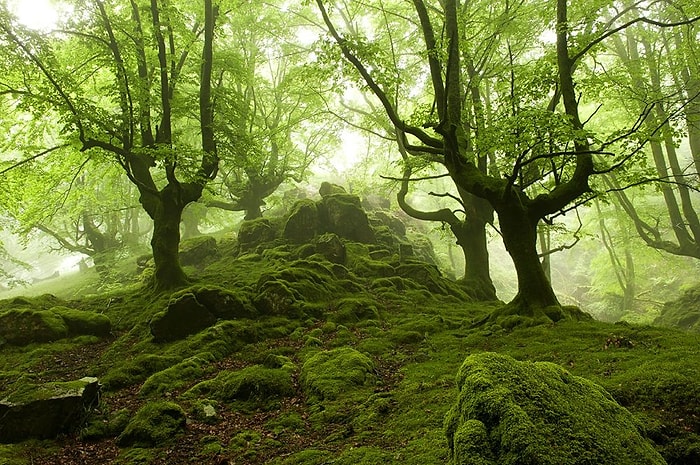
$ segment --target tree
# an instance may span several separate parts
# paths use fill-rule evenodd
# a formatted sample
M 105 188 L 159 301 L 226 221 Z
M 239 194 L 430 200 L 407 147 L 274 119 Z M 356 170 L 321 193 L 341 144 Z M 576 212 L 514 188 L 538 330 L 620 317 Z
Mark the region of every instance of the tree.
M 581 197 L 592 196 L 589 181 L 592 176 L 622 166 L 630 157 L 628 153 L 612 153 L 606 150 L 621 138 L 612 136 L 606 142 L 586 130 L 579 109 L 582 96 L 575 93 L 574 71 L 589 51 L 613 33 L 613 28 L 572 49 L 577 40 L 578 23 L 569 17 L 567 0 L 557 0 L 555 12 L 545 4 L 529 5 L 531 15 L 550 15 L 548 22 L 556 32 L 556 46 L 551 55 L 541 58 L 538 76 L 547 97 L 526 101 L 512 98 L 511 125 L 506 128 L 511 138 L 501 137 L 502 143 L 493 148 L 469 125 L 465 112 L 465 90 L 463 69 L 471 31 L 464 30 L 469 3 L 461 6 L 457 0 L 449 0 L 436 4 L 413 0 L 413 17 L 404 16 L 406 20 L 420 25 L 425 49 L 421 57 L 429 75 L 435 119 L 415 122 L 404 116 L 391 97 L 393 89 L 382 82 L 381 66 L 375 65 L 361 38 L 341 35 L 322 0 L 316 1 L 330 35 L 345 58 L 362 78 L 366 86 L 381 103 L 386 113 L 407 147 L 416 152 L 442 157 L 449 174 L 460 189 L 487 201 L 497 214 L 503 240 L 516 268 L 519 291 L 510 307 L 517 312 L 531 312 L 535 309 L 560 305 L 541 265 L 537 250 L 537 228 L 539 223 L 561 213 Z M 486 172 L 482 166 L 488 161 L 489 151 L 499 156 L 497 172 Z M 510 3 L 505 3 L 503 20 L 509 21 L 512 14 Z M 518 85 L 513 67 L 509 86 L 515 91 Z M 608 157 L 597 167 L 594 155 Z M 434 31 L 443 31 L 440 39 Z
M 76 2 L 75 9 L 82 13 L 70 19 L 62 30 L 48 36 L 21 28 L 6 10 L 0 14 L 0 36 L 3 43 L 3 75 L 0 84 L 3 94 L 11 96 L 16 106 L 31 112 L 37 119 L 47 112 L 55 114 L 62 124 L 63 143 L 69 143 L 89 157 L 106 156 L 115 161 L 138 190 L 140 203 L 154 224 L 151 243 L 155 265 L 154 289 L 161 290 L 182 286 L 187 280 L 178 260 L 179 226 L 183 208 L 200 197 L 206 183 L 216 176 L 218 161 L 217 148 L 214 132 L 214 113 L 212 91 L 214 32 L 217 9 L 212 0 L 205 0 L 190 11 L 186 3 L 179 4 L 166 0 L 153 0 L 149 2 L 92 0 Z M 186 109 L 193 100 L 197 102 L 199 113 L 194 119 Z M 193 125 L 199 130 L 199 145 L 188 135 Z
M 231 65 L 219 74 L 220 88 L 226 90 L 219 93 L 217 102 L 221 116 L 217 122 L 217 131 L 220 135 L 219 150 L 221 161 L 219 179 L 208 189 L 216 195 L 205 200 L 206 205 L 232 211 L 245 211 L 245 220 L 261 217 L 265 200 L 287 180 L 301 182 L 306 176 L 313 161 L 331 148 L 336 125 L 328 120 L 321 95 L 325 83 L 310 79 L 308 66 L 309 52 L 302 44 L 295 43 L 295 21 L 282 8 L 271 3 L 259 4 L 252 2 L 239 6 L 231 34 L 221 41 L 227 48 L 227 60 Z
M 700 107 L 700 90 L 697 79 L 697 54 L 691 44 L 687 43 L 687 32 L 682 27 L 677 35 L 670 37 L 640 25 L 626 30 L 624 36 L 613 37 L 612 47 L 629 79 L 630 85 L 622 88 L 628 101 L 636 102 L 637 108 L 632 111 L 644 110 L 643 127 L 649 136 L 653 171 L 647 178 L 660 180 L 658 187 L 664 199 L 668 221 L 660 222 L 651 220 L 638 210 L 623 188 L 624 181 L 612 175 L 605 180 L 608 188 L 614 192 L 614 198 L 632 220 L 639 237 L 649 246 L 676 255 L 700 258 L 700 220 L 693 198 L 692 191 L 697 183 L 700 164 L 700 136 L 697 112 Z M 687 133 L 692 162 L 686 167 L 679 152 L 679 137 L 683 132 Z M 682 22 L 689 21 L 688 17 L 678 18 L 678 10 L 667 5 L 660 12 Z M 672 101 L 666 95 L 676 95 Z

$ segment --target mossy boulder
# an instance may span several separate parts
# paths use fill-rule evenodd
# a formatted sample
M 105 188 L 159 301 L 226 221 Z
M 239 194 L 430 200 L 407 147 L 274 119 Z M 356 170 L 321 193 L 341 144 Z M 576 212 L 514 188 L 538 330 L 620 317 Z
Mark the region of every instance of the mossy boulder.
M 92 335 L 100 337 L 105 337 L 109 335 L 111 331 L 111 320 L 105 315 L 93 312 L 74 309 L 62 306 L 50 308 L 50 311 L 60 316 L 66 324 L 70 335 Z
M 65 321 L 59 314 L 46 310 L 38 310 L 27 308 L 21 308 L 3 311 L 0 315 L 0 344 L 7 343 L 21 346 L 37 342 L 40 343 L 53 341 L 67 337 L 69 333 L 69 328 Z
M 654 324 L 661 326 L 675 327 L 694 332 L 700 333 L 700 285 L 685 291 L 681 297 L 673 301 L 667 302 L 664 306 L 659 316 L 654 320 Z
M 239 229 L 238 236 L 238 241 L 241 254 L 242 253 L 248 252 L 265 243 L 273 241 L 277 237 L 277 232 L 272 222 L 264 218 L 243 221 Z
M 294 387 L 292 377 L 294 366 L 286 364 L 279 368 L 272 368 L 262 365 L 256 365 L 235 371 L 222 371 L 213 379 L 201 382 L 188 391 L 188 395 L 202 396 L 226 402 L 241 401 L 250 401 L 258 403 L 264 403 L 272 399 L 278 399 L 294 395 Z
M 314 354 L 305 361 L 301 369 L 300 379 L 302 387 L 308 395 L 313 398 L 333 400 L 340 397 L 345 393 L 359 386 L 368 385 L 376 380 L 374 364 L 370 358 L 362 353 L 349 347 L 342 347 L 327 351 L 321 351 Z
M 172 439 L 179 433 L 185 430 L 186 422 L 186 416 L 184 411 L 177 403 L 164 401 L 154 401 L 146 404 L 138 410 L 117 439 L 117 443 L 121 446 L 154 447 Z
M 644 436 L 642 424 L 628 411 L 615 402 L 603 388 L 588 380 L 572 375 L 556 364 L 545 362 L 520 362 L 508 356 L 492 353 L 482 353 L 467 357 L 456 376 L 456 384 L 459 391 L 456 402 L 446 416 L 445 423 L 452 465 L 572 465 L 595 464 L 662 465 L 666 463 Z
M 154 315 L 151 319 L 149 323 L 150 330 L 156 342 L 165 342 L 177 340 L 198 332 L 212 325 L 216 322 L 216 317 L 205 307 L 199 302 L 193 293 L 189 292 L 183 294 L 179 294 L 173 297 L 165 310 Z
M 330 320 L 337 323 L 357 323 L 364 320 L 379 320 L 380 318 L 377 303 L 374 299 L 366 298 L 350 297 L 341 299 L 335 304 L 335 312 L 329 316 Z
M 347 259 L 347 254 L 345 245 L 337 235 L 333 233 L 326 233 L 316 239 L 315 244 L 315 252 L 321 255 L 330 262 L 338 264 L 345 264 Z
M 190 382 L 202 376 L 206 367 L 214 360 L 212 354 L 202 354 L 190 357 L 170 367 L 155 373 L 146 379 L 138 393 L 143 396 L 156 396 L 170 395 Z
M 172 299 L 176 299 L 187 294 L 192 294 L 198 303 L 205 307 L 211 314 L 220 319 L 250 319 L 258 317 L 254 306 L 245 292 L 237 291 L 232 291 L 221 287 L 209 285 L 204 286 L 200 285 L 188 288 L 172 295 Z
M 54 382 L 41 385 L 20 382 L 13 392 L 4 395 L 0 403 L 0 443 L 17 442 L 32 438 L 46 439 L 55 438 L 58 434 L 75 430 L 84 422 L 86 414 L 97 401 L 100 386 L 96 378 L 87 377 L 79 380 L 67 382 Z
M 366 213 L 362 208 L 358 197 L 350 194 L 328 194 L 318 204 L 319 217 L 322 229 L 328 232 L 334 233 L 343 238 L 363 243 L 371 243 L 375 242 L 375 237 L 374 232 L 370 226 Z
M 327 182 L 322 182 L 322 183 L 319 189 L 319 193 L 321 197 L 325 197 L 329 195 L 338 194 L 346 194 L 347 192 L 342 186 L 335 184 Z
M 308 242 L 314 238 L 318 233 L 320 228 L 318 210 L 315 202 L 309 199 L 302 199 L 294 205 L 284 227 L 283 236 L 291 242 L 298 244 Z
M 180 263 L 185 266 L 202 266 L 218 255 L 218 251 L 216 239 L 210 236 L 199 236 L 189 239 L 183 240 L 180 245 L 179 255 Z

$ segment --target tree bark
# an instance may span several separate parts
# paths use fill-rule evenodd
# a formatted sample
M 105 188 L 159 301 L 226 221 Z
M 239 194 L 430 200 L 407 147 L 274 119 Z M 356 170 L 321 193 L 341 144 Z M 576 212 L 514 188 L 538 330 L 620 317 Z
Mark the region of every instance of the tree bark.
M 156 292 L 182 287 L 188 283 L 188 279 L 179 262 L 180 226 L 184 205 L 177 201 L 173 186 L 168 186 L 162 192 L 152 215 L 154 226 L 151 242 L 155 268 L 153 284 Z
M 513 261 L 518 279 L 518 292 L 511 305 L 521 309 L 526 313 L 531 309 L 561 305 L 560 304 L 541 264 L 537 248 L 537 229 L 539 218 L 533 218 L 529 215 L 526 207 L 515 202 L 507 202 L 496 208 L 504 244 Z

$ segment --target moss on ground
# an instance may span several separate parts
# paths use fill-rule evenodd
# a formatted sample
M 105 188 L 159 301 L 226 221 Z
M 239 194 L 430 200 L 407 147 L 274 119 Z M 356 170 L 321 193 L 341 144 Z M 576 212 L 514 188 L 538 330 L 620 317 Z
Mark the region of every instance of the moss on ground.
M 370 358 L 354 349 L 347 347 L 342 347 L 333 350 L 316 352 L 305 361 L 301 369 L 300 381 L 305 391 L 310 398 L 320 400 L 327 399 L 334 400 L 355 387 L 371 384 L 376 380 L 374 373 L 374 364 Z
M 66 301 L 49 296 L 0 302 L 0 313 L 17 310 L 46 311 L 58 306 L 107 316 L 112 322 L 112 337 L 80 336 L 20 347 L 6 344 L 0 348 L 0 396 L 10 390 L 20 374 L 28 382 L 59 379 L 76 371 L 97 376 L 104 385 L 101 408 L 88 425 L 84 437 L 109 443 L 122 434 L 139 404 L 164 397 L 184 407 L 191 427 L 174 429 L 179 448 L 168 439 L 145 447 L 124 447 L 114 463 L 197 463 L 215 465 L 223 460 L 243 464 L 385 463 L 407 465 L 443 465 L 449 461 L 449 449 L 442 425 L 455 397 L 455 375 L 467 355 L 489 352 L 505 353 L 519 360 L 551 362 L 602 386 L 643 423 L 657 449 L 670 465 L 700 463 L 700 426 L 698 422 L 700 347 L 698 335 L 670 329 L 580 321 L 546 310 L 537 315 L 513 315 L 499 303 L 467 302 L 463 285 L 434 277 L 429 266 L 414 262 L 405 245 L 402 263 L 395 239 L 380 231 L 383 244 L 360 244 L 337 239 L 347 256 L 336 264 L 320 251 L 320 244 L 287 244 L 280 241 L 278 224 L 270 222 L 273 235 L 243 251 L 232 237 L 218 238 L 220 258 L 202 269 L 192 270 L 195 285 L 181 292 L 202 295 L 211 291 L 219 308 L 235 319 L 222 320 L 181 340 L 154 344 L 146 322 L 172 298 L 133 288 Z M 89 453 L 88 443 L 68 437 L 62 442 L 46 442 L 40 446 L 14 445 L 0 447 L 0 462 L 13 464 L 19 457 L 43 465 L 53 464 L 51 454 Z M 478 444 L 479 428 L 464 427 L 462 438 Z M 245 309 L 254 320 L 235 310 L 240 297 Z
M 121 446 L 154 447 L 173 440 L 176 435 L 184 431 L 186 420 L 185 412 L 179 405 L 173 402 L 157 401 L 148 403 L 138 410 L 117 439 L 117 443 Z

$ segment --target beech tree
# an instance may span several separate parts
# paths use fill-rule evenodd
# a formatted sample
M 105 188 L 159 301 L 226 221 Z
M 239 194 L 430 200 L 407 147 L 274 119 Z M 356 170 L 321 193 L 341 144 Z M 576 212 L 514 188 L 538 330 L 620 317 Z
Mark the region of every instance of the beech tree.
M 473 31 L 467 30 L 469 3 L 462 4 L 456 0 L 430 3 L 422 0 L 412 0 L 414 10 L 411 15 L 396 15 L 419 26 L 423 37 L 424 52 L 421 56 L 430 84 L 435 118 L 411 118 L 392 100 L 392 87 L 386 84 L 382 67 L 375 63 L 365 44 L 368 39 L 340 32 L 332 16 L 336 9 L 329 9 L 323 0 L 316 1 L 331 38 L 383 107 L 405 146 L 414 152 L 439 156 L 459 189 L 485 200 L 496 212 L 501 235 L 516 269 L 519 289 L 509 311 L 529 313 L 538 309 L 560 305 L 540 262 L 537 246 L 537 228 L 540 223 L 565 212 L 573 203 L 593 197 L 591 179 L 594 175 L 614 171 L 631 159 L 630 152 L 620 148 L 619 142 L 635 132 L 635 125 L 621 134 L 595 135 L 586 127 L 594 114 L 587 120 L 580 116 L 580 107 L 587 97 L 576 92 L 574 75 L 577 68 L 594 47 L 618 31 L 615 27 L 599 30 L 580 27 L 591 25 L 589 18 L 570 18 L 567 0 L 557 0 L 555 10 L 546 3 L 531 6 L 531 17 L 542 17 L 557 37 L 553 48 L 540 59 L 534 78 L 540 82 L 540 96 L 527 99 L 512 99 L 514 125 L 501 132 L 497 145 L 487 144 L 473 131 L 465 112 L 465 85 L 469 39 Z M 482 166 L 489 160 L 489 150 L 497 156 L 495 171 L 485 171 Z M 511 77 L 509 86 L 517 91 L 517 76 Z M 637 21 L 649 21 L 641 16 Z
M 23 28 L 8 11 L 0 12 L 0 38 L 3 48 L 3 72 L 0 81 L 0 92 L 12 99 L 12 105 L 41 119 L 47 112 L 56 116 L 63 126 L 56 148 L 68 145 L 90 157 L 106 157 L 116 162 L 139 191 L 139 202 L 154 224 L 151 243 L 155 265 L 154 286 L 157 291 L 177 287 L 188 281 L 178 260 L 179 228 L 182 211 L 187 204 L 199 198 L 207 182 L 216 176 L 218 164 L 217 146 L 214 134 L 214 109 L 212 91 L 212 76 L 214 65 L 214 31 L 218 9 L 212 0 L 205 0 L 192 4 L 167 0 L 152 0 L 145 2 L 134 0 L 93 0 L 75 2 L 76 12 L 61 29 L 51 34 L 45 34 Z M 195 101 L 198 111 L 194 118 L 187 108 Z M 192 128 L 198 133 L 199 144 L 193 143 Z
M 261 217 L 265 200 L 276 191 L 283 182 L 290 180 L 301 182 L 306 176 L 313 161 L 332 148 L 337 124 L 327 116 L 321 94 L 327 84 L 310 78 L 309 58 L 310 52 L 304 45 L 297 42 L 294 28 L 302 26 L 279 5 L 270 2 L 263 4 L 252 2 L 238 6 L 235 19 L 230 20 L 231 33 L 222 39 L 228 65 L 219 75 L 221 91 L 218 97 L 218 106 L 221 117 L 217 120 L 217 132 L 220 136 L 218 147 L 221 160 L 219 178 L 207 189 L 215 195 L 205 200 L 206 205 L 227 210 L 245 212 L 245 220 Z

